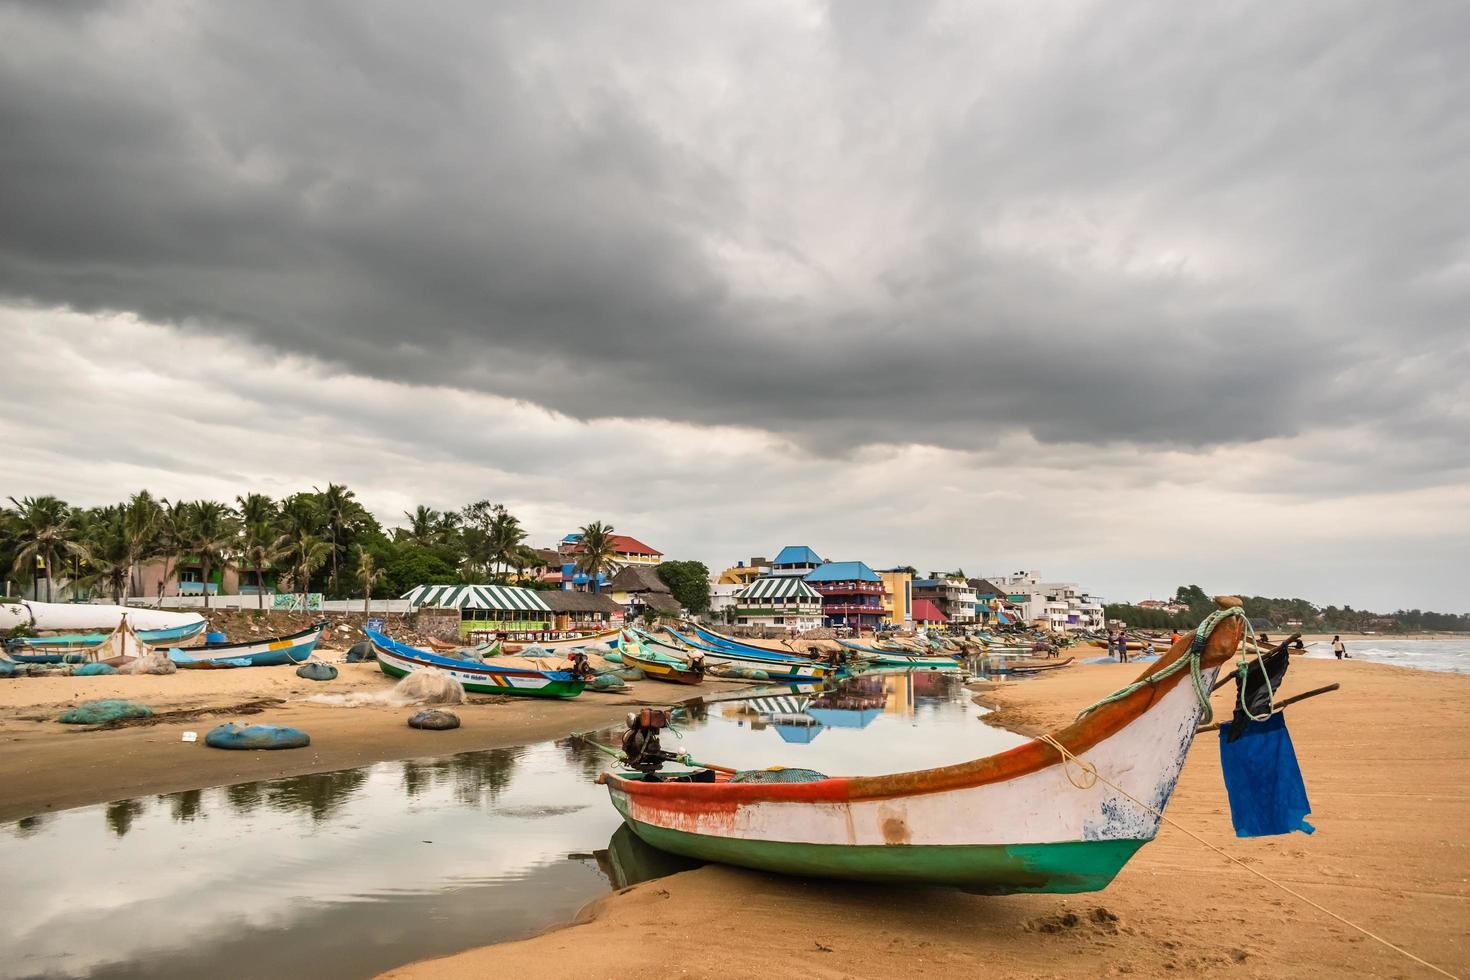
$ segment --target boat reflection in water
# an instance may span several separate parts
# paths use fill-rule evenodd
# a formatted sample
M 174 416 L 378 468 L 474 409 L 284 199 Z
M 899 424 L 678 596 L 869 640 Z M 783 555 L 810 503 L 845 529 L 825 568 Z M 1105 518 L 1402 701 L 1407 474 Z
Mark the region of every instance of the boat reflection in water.
M 699 867 L 706 863 L 664 852 L 648 845 L 624 824 L 620 824 L 612 836 L 606 849 L 594 852 L 597 864 L 614 889 L 621 889 Z

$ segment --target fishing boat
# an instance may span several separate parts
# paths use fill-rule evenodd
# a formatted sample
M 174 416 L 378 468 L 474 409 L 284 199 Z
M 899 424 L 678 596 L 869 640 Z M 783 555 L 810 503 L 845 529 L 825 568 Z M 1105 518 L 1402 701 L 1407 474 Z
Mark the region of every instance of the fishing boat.
M 679 634 L 665 626 L 665 634 L 677 642 L 669 644 L 641 631 L 636 631 L 640 643 L 657 651 L 686 657 L 693 653 L 703 654 L 707 666 L 728 666 L 757 669 L 765 672 L 771 680 L 799 683 L 814 682 L 837 676 L 841 668 L 815 662 L 808 658 L 766 650 L 749 653 L 731 649 L 720 649 Z
M 838 640 L 839 645 L 855 653 L 868 664 L 883 667 L 907 667 L 941 669 L 954 669 L 961 666 L 955 657 L 946 655 L 926 655 L 869 647 L 850 641 Z
M 79 663 L 94 658 L 91 651 L 106 641 L 111 633 L 98 632 L 15 638 L 6 642 L 9 653 L 16 661 L 41 664 L 54 663 Z M 179 644 L 197 637 L 204 627 L 204 622 L 201 618 L 198 623 L 151 630 L 137 630 L 134 634 L 142 644 L 153 647 Z M 132 621 L 127 616 L 119 618 L 119 622 Z
M 1074 662 L 1075 657 L 1070 657 L 1061 661 L 1046 662 L 1040 661 L 1009 663 L 1004 661 L 991 665 L 987 672 L 991 674 L 1033 674 L 1068 667 Z
M 478 664 L 439 655 L 400 643 L 373 630 L 365 631 L 383 673 L 399 679 L 415 671 L 433 667 L 459 680 L 467 692 L 491 694 L 566 699 L 577 697 L 584 689 L 587 681 L 569 671 L 522 669 L 485 662 Z
M 578 648 L 599 643 L 616 649 L 620 641 L 620 630 L 611 630 L 558 639 L 504 643 L 502 650 L 506 653 L 515 654 L 534 647 L 546 650 L 567 653 Z
M 734 771 L 662 752 L 628 755 L 627 748 L 647 746 L 649 739 L 624 738 L 628 771 L 599 776 L 627 825 L 647 843 L 678 855 L 788 874 L 883 882 L 947 884 L 986 894 L 1093 891 L 1105 887 L 1136 851 L 1155 837 L 1201 716 L 1202 700 L 1190 678 L 1197 669 L 1207 692 L 1219 666 L 1232 656 L 1245 629 L 1238 605 L 1212 617 L 1200 629 L 1205 638 L 1194 651 L 1191 636 L 1180 639 L 1165 658 L 1143 671 L 1137 682 L 1087 710 L 1069 726 L 1000 754 L 950 766 L 881 776 L 831 777 L 809 770 Z M 664 758 L 696 767 L 686 772 L 657 772 Z
M 82 645 L 94 645 L 109 636 L 123 618 L 127 618 L 138 634 L 146 639 L 151 635 L 159 642 L 168 641 L 183 642 L 199 634 L 205 627 L 205 618 L 197 613 L 172 612 L 142 607 L 88 603 L 53 603 L 16 599 L 0 600 L 0 630 L 11 630 L 21 625 L 37 632 L 78 635 L 84 639 L 95 634 L 98 638 Z M 63 638 L 58 636 L 40 638 L 55 641 Z
M 701 685 L 705 677 L 703 657 L 697 657 L 687 661 L 680 661 L 670 657 L 651 656 L 643 651 L 639 643 L 625 641 L 620 653 L 623 662 L 626 666 L 639 669 L 652 680 L 688 685 Z
M 181 669 L 203 669 L 257 666 L 279 666 L 302 663 L 311 656 L 327 624 L 320 622 L 310 627 L 290 635 L 236 643 L 216 644 L 186 652 L 175 647 L 168 650 L 169 659 Z

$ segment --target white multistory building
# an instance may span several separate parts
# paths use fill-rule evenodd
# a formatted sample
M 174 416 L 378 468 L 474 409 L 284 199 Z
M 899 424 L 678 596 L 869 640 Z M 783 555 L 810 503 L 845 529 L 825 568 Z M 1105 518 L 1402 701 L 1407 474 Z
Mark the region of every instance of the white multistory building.
M 1101 600 L 1081 590 L 1077 583 L 1044 581 L 1039 571 L 1020 571 L 1013 573 L 987 576 L 988 580 L 998 586 L 1005 588 L 1012 601 L 1021 608 L 1024 621 L 1029 623 L 1042 622 L 1055 631 L 1098 630 L 1105 628 L 1105 614 Z

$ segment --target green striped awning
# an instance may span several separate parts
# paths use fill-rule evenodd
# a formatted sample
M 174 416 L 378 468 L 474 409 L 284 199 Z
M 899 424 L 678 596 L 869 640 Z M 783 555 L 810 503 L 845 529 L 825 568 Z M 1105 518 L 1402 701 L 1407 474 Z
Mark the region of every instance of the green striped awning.
M 756 579 L 736 594 L 736 598 L 744 600 L 797 599 L 809 599 L 820 602 L 822 596 L 798 576 L 772 576 Z
M 496 585 L 430 586 L 418 586 L 402 597 L 408 600 L 411 607 L 430 606 L 444 608 L 477 609 L 517 612 L 551 612 L 550 608 L 535 590 L 517 587 Z

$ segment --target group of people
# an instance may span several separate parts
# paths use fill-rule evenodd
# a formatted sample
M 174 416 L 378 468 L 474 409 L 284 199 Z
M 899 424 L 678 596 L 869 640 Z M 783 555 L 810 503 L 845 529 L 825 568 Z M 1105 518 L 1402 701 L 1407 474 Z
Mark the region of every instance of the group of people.
M 1124 663 L 1129 662 L 1129 640 L 1126 633 L 1123 629 L 1119 629 L 1117 633 L 1109 635 L 1109 655 L 1116 657 L 1119 662 Z M 1143 655 L 1151 657 L 1156 653 L 1153 638 L 1145 637 Z M 1177 641 L 1178 635 L 1177 630 L 1172 638 Z

